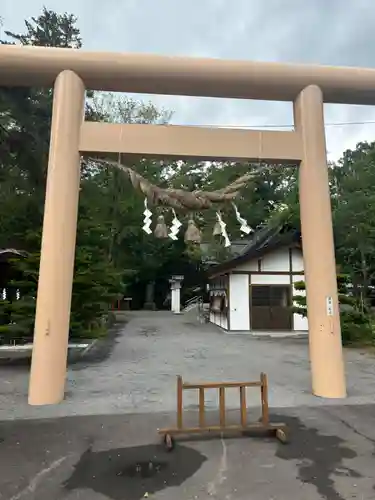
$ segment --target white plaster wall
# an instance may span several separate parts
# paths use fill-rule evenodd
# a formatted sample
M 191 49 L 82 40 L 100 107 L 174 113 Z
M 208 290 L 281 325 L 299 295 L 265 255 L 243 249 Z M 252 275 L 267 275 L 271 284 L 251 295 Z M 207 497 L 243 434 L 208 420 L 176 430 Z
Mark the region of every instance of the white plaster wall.
M 279 272 L 289 272 L 289 247 L 284 247 L 264 255 L 261 259 L 261 272 L 270 272 L 274 271 Z M 292 248 L 292 266 L 293 272 L 300 272 L 304 270 L 303 262 L 303 258 L 301 250 L 297 248 Z M 258 258 L 244 263 L 235 268 L 236 271 L 258 271 Z
M 294 329 L 296 331 L 308 331 L 308 321 L 307 317 L 303 317 L 302 315 L 294 313 L 296 314 L 293 315 Z M 295 275 L 292 277 L 293 283 L 295 283 L 300 281 L 304 281 L 305 278 L 304 275 Z M 293 285 L 293 295 L 297 295 L 306 296 L 306 291 L 304 290 L 296 290 Z M 294 302 L 294 306 L 297 306 L 297 303 Z
M 229 292 L 230 292 L 229 300 L 230 312 L 229 310 L 230 318 L 230 330 L 237 331 L 246 331 L 250 330 L 249 296 L 249 274 L 230 274 L 229 278 L 230 280 Z
M 263 274 L 265 275 L 259 274 L 252 274 L 250 280 L 252 285 L 284 285 L 282 284 L 289 285 L 290 283 L 290 275 L 281 275 Z
M 289 250 L 286 246 L 285 248 L 281 248 L 269 253 L 264 255 L 261 259 L 261 272 L 282 271 L 284 272 L 289 271 L 290 266 L 289 261 Z
M 210 321 L 211 323 L 216 324 L 217 324 L 216 317 L 217 315 L 214 313 L 210 311 L 210 316 L 209 314 Z
M 237 268 L 233 269 L 236 271 L 246 271 L 244 272 L 251 271 L 258 271 L 258 260 L 250 260 L 247 262 L 245 262 L 235 267 Z
M 304 271 L 304 268 L 303 255 L 301 250 L 297 248 L 292 248 L 292 271 L 295 272 L 300 272 Z
M 221 324 L 220 326 L 225 329 L 228 329 L 228 321 L 226 316 L 222 315 L 221 318 Z
M 218 313 L 210 312 L 210 322 L 222 328 L 226 329 L 228 328 L 228 324 L 227 317 L 226 317 L 222 314 Z

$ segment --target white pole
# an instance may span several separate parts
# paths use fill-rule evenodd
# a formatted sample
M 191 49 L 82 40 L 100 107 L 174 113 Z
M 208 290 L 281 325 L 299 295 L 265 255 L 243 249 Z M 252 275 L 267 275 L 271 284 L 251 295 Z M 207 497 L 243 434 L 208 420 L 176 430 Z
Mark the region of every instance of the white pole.
M 180 287 L 181 287 L 180 283 L 176 283 L 176 287 L 174 291 L 175 293 L 175 304 L 174 313 L 179 314 L 180 312 Z
M 175 292 L 176 292 L 175 288 L 175 284 L 172 280 L 171 282 L 170 288 L 171 292 L 171 312 L 175 312 L 176 306 L 176 296 Z

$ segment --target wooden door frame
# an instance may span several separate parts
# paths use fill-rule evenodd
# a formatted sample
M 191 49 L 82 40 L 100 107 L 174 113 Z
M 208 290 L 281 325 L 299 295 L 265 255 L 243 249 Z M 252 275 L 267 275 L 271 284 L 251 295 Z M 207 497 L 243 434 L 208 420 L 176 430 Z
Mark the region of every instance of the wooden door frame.
M 252 322 L 253 317 L 252 312 L 253 308 L 252 299 L 252 291 L 253 287 L 261 286 L 278 288 L 283 287 L 289 289 L 289 297 L 291 301 L 291 305 L 286 308 L 289 309 L 290 317 L 290 321 L 291 329 L 278 329 L 278 331 L 285 332 L 283 331 L 290 332 L 294 331 L 294 315 L 291 309 L 293 302 L 293 283 L 279 284 L 251 284 L 251 277 L 249 277 L 249 304 L 250 326 L 250 331 L 254 330 L 253 329 Z M 272 329 L 264 328 L 257 328 L 256 331 L 267 331 Z M 291 282 L 292 280 L 292 274 L 291 276 Z

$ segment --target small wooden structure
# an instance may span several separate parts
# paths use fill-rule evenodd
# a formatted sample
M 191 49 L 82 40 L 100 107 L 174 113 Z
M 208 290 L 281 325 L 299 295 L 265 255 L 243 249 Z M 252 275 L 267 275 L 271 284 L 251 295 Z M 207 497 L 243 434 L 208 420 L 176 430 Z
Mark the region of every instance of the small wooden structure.
M 177 420 L 176 427 L 160 429 L 158 431 L 163 437 L 164 444 L 170 451 L 174 446 L 174 437 L 178 435 L 203 434 L 212 433 L 226 434 L 230 432 L 240 432 L 244 433 L 254 431 L 275 433 L 275 436 L 283 443 L 287 443 L 287 426 L 283 423 L 271 423 L 269 419 L 268 392 L 268 382 L 266 373 L 261 373 L 259 381 L 243 382 L 184 383 L 181 376 L 177 376 Z M 183 390 L 199 390 L 199 425 L 196 427 L 184 427 L 183 422 Z M 225 391 L 228 388 L 239 388 L 240 410 L 240 424 L 233 425 L 228 425 L 226 420 Z M 205 389 L 219 389 L 219 425 L 206 425 L 205 412 Z M 261 394 L 261 417 L 257 422 L 247 423 L 246 389 L 249 387 L 259 387 Z
M 247 245 L 242 247 L 239 253 L 226 261 L 208 268 L 210 313 L 210 322 L 228 331 L 241 331 L 250 333 L 272 332 L 285 333 L 289 335 L 298 334 L 308 331 L 308 322 L 307 318 L 293 310 L 294 300 L 294 295 L 305 295 L 305 291 L 298 290 L 295 284 L 301 281 L 305 281 L 303 257 L 300 232 L 293 229 L 288 222 L 283 222 L 276 227 L 269 224 L 264 226 L 247 239 Z

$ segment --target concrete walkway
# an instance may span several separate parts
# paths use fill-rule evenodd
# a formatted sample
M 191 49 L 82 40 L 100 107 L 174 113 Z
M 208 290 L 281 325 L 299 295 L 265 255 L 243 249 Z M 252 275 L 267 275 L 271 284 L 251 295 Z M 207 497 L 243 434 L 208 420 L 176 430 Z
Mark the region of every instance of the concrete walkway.
M 270 405 L 276 408 L 294 407 L 303 405 L 364 404 L 375 403 L 375 358 L 363 352 L 350 350 L 346 351 L 346 366 L 349 397 L 345 401 L 324 400 L 311 396 L 307 340 L 254 338 L 246 335 L 229 335 L 210 325 L 200 325 L 187 315 L 174 316 L 169 313 L 132 313 L 130 321 L 116 336 L 113 347 L 106 358 L 77 364 L 70 367 L 68 375 L 66 398 L 63 404 L 53 407 L 35 408 L 27 406 L 28 369 L 19 367 L 0 367 L 0 420 L 16 418 L 37 418 L 78 415 L 97 415 L 101 414 L 167 412 L 175 410 L 176 375 L 180 374 L 188 381 L 257 380 L 261 371 L 268 373 L 270 390 Z M 234 408 L 238 406 L 238 395 L 236 390 L 228 392 L 227 405 Z M 248 390 L 248 405 L 259 406 L 259 395 L 257 391 Z M 185 402 L 187 408 L 196 408 L 197 395 L 192 392 L 187 394 Z M 207 396 L 207 406 L 217 408 L 216 390 Z

